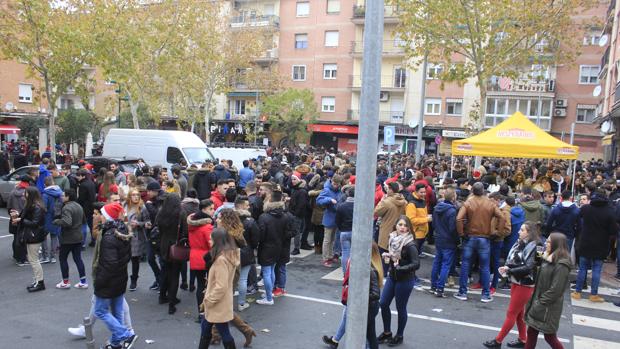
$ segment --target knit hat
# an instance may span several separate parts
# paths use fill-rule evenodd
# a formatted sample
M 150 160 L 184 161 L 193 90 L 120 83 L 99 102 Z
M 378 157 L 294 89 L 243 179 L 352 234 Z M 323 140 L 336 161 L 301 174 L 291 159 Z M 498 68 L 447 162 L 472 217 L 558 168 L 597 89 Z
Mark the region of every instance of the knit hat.
M 148 192 L 149 191 L 159 191 L 161 188 L 160 184 L 156 182 L 152 182 L 148 184 L 146 188 Z
M 473 173 L 473 177 L 476 178 L 480 178 L 481 176 L 481 172 L 478 170 L 474 170 Z
M 109 221 L 113 220 L 117 220 L 124 212 L 124 210 L 122 206 L 117 202 L 116 202 L 105 205 L 101 210 L 102 215 Z

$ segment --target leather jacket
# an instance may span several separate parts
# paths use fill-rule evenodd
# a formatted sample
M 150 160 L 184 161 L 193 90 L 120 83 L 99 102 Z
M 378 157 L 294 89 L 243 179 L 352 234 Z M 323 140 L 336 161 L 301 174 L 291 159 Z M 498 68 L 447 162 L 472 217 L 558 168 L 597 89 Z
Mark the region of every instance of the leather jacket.
M 511 282 L 526 286 L 533 286 L 535 283 L 536 249 L 538 242 L 534 241 L 526 242 L 519 240 L 513 246 L 508 254 L 505 265 L 508 267 L 507 274 L 510 278 Z
M 369 298 L 369 302 L 378 302 L 380 298 L 380 287 L 378 277 L 378 271 L 371 267 L 370 276 Z
M 401 254 L 401 258 L 398 265 L 394 265 L 392 261 L 390 261 L 389 272 L 389 276 L 395 281 L 407 281 L 413 279 L 415 276 L 415 271 L 419 269 L 420 265 L 419 259 L 418 252 L 415 242 L 410 242 L 402 248 Z

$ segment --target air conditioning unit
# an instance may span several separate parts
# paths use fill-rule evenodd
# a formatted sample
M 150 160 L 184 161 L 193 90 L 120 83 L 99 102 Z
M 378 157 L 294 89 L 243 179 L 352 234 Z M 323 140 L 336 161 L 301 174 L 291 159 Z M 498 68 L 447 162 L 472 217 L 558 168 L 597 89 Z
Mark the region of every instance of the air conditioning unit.
M 568 100 L 566 99 L 556 99 L 555 103 L 555 107 L 558 108 L 566 108 L 568 105 Z
M 566 114 L 566 109 L 561 108 L 563 109 L 556 108 L 555 110 L 554 108 L 554 116 L 557 117 L 566 117 L 567 113 Z
M 552 80 L 552 79 L 548 81 L 548 84 L 547 88 L 548 92 L 554 92 L 555 90 L 555 80 Z
M 389 100 L 389 92 L 383 91 L 381 91 L 380 94 L 380 100 L 381 102 L 385 102 Z

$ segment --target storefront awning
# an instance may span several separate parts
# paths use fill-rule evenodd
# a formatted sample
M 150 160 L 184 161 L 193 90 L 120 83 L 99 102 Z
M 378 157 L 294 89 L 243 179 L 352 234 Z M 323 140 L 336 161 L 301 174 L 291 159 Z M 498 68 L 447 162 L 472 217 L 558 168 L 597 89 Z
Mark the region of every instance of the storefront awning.
M 13 125 L 0 125 L 0 134 L 16 134 L 20 132 L 20 129 L 17 127 Z
M 308 130 L 314 132 L 330 133 L 347 134 L 358 134 L 358 126 L 342 125 L 317 124 L 316 124 L 308 124 Z

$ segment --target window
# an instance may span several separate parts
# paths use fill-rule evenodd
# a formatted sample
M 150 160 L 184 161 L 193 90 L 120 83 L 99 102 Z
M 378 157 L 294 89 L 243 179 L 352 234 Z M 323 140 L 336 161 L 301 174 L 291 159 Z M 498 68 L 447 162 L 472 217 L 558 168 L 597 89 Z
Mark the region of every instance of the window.
M 339 32 L 337 31 L 325 31 L 325 46 L 328 47 L 337 47 L 339 42 Z
M 71 99 L 66 99 L 62 98 L 61 100 L 60 98 L 60 109 L 74 109 L 74 101 Z
M 330 14 L 338 14 L 340 11 L 340 0 L 327 0 L 327 13 Z
M 308 2 L 297 2 L 296 11 L 296 16 L 299 17 L 308 17 L 309 15 L 310 7 L 310 3 Z
M 246 107 L 245 102 L 247 101 L 243 100 L 234 100 L 234 115 L 245 115 Z
M 428 115 L 440 115 L 441 113 L 441 99 L 433 98 L 429 98 L 425 99 L 425 114 Z
M 532 64 L 530 75 L 532 80 L 545 80 L 549 78 L 549 73 L 547 67 L 544 65 L 538 64 L 534 64 L 533 66 Z
M 591 123 L 595 117 L 595 108 L 593 107 L 579 107 L 578 105 L 577 112 L 577 119 L 576 121 L 580 123 Z
M 31 103 L 33 102 L 32 97 L 32 85 L 28 84 L 19 84 L 19 102 L 26 103 Z
M 598 82 L 598 77 L 600 70 L 600 66 L 596 65 L 580 65 L 579 85 L 580 84 L 597 84 Z
M 166 159 L 167 163 L 172 164 L 177 164 L 181 161 L 180 160 L 184 158 L 182 153 L 178 148 L 174 147 L 168 147 L 167 150 L 167 157 Z
M 394 70 L 394 88 L 405 88 L 406 80 L 406 71 L 404 68 L 400 67 L 396 67 Z
M 504 121 L 514 113 L 514 111 L 519 111 L 528 117 L 531 121 L 544 130 L 550 130 L 551 124 L 551 109 L 553 100 L 549 99 L 542 99 L 534 98 L 530 99 L 492 98 L 488 98 L 487 102 L 485 122 L 485 127 L 493 127 Z
M 323 78 L 326 79 L 336 79 L 337 73 L 337 64 L 324 64 L 323 67 Z
M 305 81 L 306 79 L 306 66 L 304 65 L 293 65 L 292 68 L 292 80 L 295 81 Z
M 453 115 L 458 116 L 462 115 L 463 102 L 460 100 L 447 99 L 446 102 L 446 114 L 449 115 Z
M 335 112 L 335 97 L 322 97 L 321 102 L 322 106 L 321 108 L 322 112 Z
M 431 63 L 428 65 L 426 77 L 428 79 L 438 79 L 438 76 L 443 72 L 443 68 L 442 64 L 433 64 Z
M 295 34 L 295 48 L 298 49 L 304 49 L 308 47 L 308 35 L 306 34 Z
M 590 45 L 594 46 L 599 44 L 600 37 L 599 33 L 594 32 L 590 32 L 592 33 L 586 34 L 583 38 L 583 45 L 586 46 L 590 46 Z

